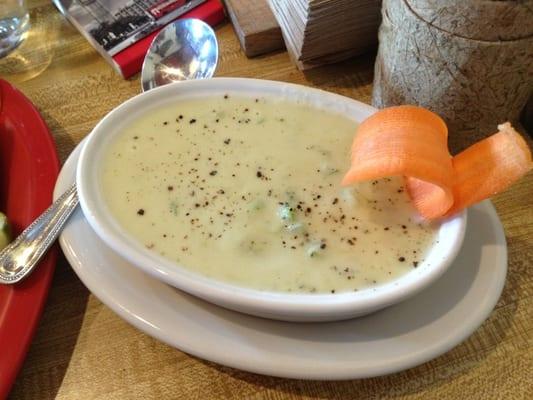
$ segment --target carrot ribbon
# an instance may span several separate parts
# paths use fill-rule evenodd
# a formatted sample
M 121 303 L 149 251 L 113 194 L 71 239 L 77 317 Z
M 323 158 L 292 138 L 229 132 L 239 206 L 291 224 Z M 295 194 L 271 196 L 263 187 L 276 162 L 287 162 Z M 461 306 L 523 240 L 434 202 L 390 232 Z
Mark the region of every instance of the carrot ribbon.
M 351 166 L 341 182 L 344 186 L 355 182 L 382 178 L 387 176 L 402 175 L 406 177 L 406 187 L 415 207 L 424 218 L 433 219 L 454 214 L 471 205 L 496 194 L 504 190 L 528 172 L 533 166 L 531 153 L 524 139 L 507 123 L 498 126 L 499 132 L 471 146 L 454 157 L 450 156 L 447 144 L 448 131 L 445 123 L 438 115 L 424 108 L 406 105 L 388 108 L 378 111 L 360 124 L 352 145 Z

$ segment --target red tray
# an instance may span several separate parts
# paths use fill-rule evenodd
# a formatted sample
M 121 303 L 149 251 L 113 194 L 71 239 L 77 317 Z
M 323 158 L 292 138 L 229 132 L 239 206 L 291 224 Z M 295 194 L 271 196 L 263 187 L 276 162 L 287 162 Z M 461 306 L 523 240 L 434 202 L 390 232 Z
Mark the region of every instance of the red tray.
M 36 109 L 25 96 L 5 81 L 0 80 L 0 210 L 6 214 L 12 223 L 15 235 L 19 233 L 50 205 L 52 198 L 52 193 L 59 170 L 59 163 L 54 142 L 45 123 Z M 48 293 L 57 257 L 57 249 L 53 248 L 36 268 L 32 275 L 25 280 L 15 285 L 0 285 L 0 400 L 6 397 L 22 364 L 38 322 Z

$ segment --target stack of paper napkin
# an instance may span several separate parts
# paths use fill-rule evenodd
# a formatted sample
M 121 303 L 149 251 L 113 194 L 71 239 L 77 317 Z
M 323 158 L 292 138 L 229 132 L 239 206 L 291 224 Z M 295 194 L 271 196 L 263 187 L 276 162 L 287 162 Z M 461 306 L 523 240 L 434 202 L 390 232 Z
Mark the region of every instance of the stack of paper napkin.
M 339 61 L 364 52 L 375 47 L 378 41 L 377 33 L 380 21 L 381 0 L 269 0 L 271 8 L 281 28 L 287 48 L 292 58 L 301 70 L 324 64 Z

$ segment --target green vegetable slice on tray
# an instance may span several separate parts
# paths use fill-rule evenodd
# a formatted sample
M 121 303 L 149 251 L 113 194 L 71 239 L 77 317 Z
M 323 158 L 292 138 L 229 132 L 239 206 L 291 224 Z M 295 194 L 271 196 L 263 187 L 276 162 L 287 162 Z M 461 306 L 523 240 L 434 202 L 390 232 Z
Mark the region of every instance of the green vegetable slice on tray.
M 11 240 L 11 228 L 9 222 L 7 218 L 4 214 L 0 212 L 0 250 L 7 246 Z

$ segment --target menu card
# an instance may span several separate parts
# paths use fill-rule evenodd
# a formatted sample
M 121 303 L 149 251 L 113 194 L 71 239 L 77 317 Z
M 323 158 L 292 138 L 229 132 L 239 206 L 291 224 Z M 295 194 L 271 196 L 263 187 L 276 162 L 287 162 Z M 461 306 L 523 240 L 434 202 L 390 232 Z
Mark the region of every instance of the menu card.
M 123 77 L 127 78 L 136 73 L 141 69 L 144 57 L 153 38 L 161 28 L 178 18 L 199 18 L 214 26 L 224 19 L 223 7 L 219 0 L 52 0 L 55 5 L 95 48 Z

